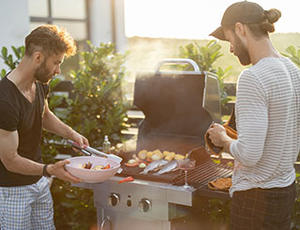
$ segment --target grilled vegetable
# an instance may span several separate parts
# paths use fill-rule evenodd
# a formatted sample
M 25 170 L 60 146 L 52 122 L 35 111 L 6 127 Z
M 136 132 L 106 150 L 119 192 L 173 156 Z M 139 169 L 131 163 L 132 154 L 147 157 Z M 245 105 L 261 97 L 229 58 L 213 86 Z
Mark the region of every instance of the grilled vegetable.
M 107 165 L 103 167 L 103 169 L 107 169 L 111 168 L 110 164 L 107 164 Z
M 173 160 L 176 154 L 174 153 L 176 152 L 167 152 L 165 155 L 165 160 L 169 161 Z
M 91 169 L 94 170 L 99 170 L 103 169 L 104 166 L 102 165 L 99 165 L 95 166 Z
M 87 162 L 89 163 L 86 163 L 78 166 L 81 168 L 93 170 L 98 170 L 107 169 L 111 168 L 110 164 L 104 165 L 106 166 L 102 165 L 97 165 L 93 166 L 91 162 Z
M 165 157 L 169 155 L 171 153 L 168 151 L 163 151 L 163 156 Z
M 176 160 L 181 160 L 185 158 L 186 157 L 180 154 L 176 154 L 174 158 Z
M 145 168 L 146 166 L 147 165 L 143 162 L 139 164 L 139 168 Z
M 151 158 L 153 161 L 157 160 L 161 160 L 163 157 L 163 155 L 161 151 L 160 150 L 157 150 L 153 151 L 153 153 L 151 157 Z
M 137 163 L 137 160 L 135 159 L 131 159 L 127 162 L 130 164 Z
M 147 155 L 147 150 L 141 150 L 138 154 L 138 158 L 144 160 L 146 159 Z
M 125 182 L 129 182 L 134 181 L 134 178 L 132 176 L 128 176 L 130 177 L 127 177 L 123 179 L 118 182 L 120 184 Z
M 152 151 L 148 151 L 147 154 L 147 159 L 151 159 L 151 158 L 153 154 L 153 152 Z
M 85 164 L 83 164 L 83 168 L 87 169 L 91 169 L 92 165 L 92 164 L 93 163 L 89 162 Z

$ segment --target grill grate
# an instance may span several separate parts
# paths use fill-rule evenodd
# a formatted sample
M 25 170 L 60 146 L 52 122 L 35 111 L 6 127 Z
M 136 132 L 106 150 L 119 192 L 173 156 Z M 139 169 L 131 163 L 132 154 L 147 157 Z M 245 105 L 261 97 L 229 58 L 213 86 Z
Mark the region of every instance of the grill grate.
M 215 163 L 210 159 L 202 163 L 197 166 L 193 169 L 188 171 L 188 183 L 197 189 L 206 188 L 209 181 L 211 181 L 221 177 L 229 177 L 232 175 L 233 167 L 225 160 L 218 164 Z M 180 186 L 184 184 L 184 170 L 178 170 L 160 175 L 153 175 L 153 173 L 143 174 L 139 173 L 144 169 L 123 167 L 123 172 L 119 175 L 124 176 L 132 176 L 137 179 L 141 179 L 150 181 L 154 181 L 174 184 L 175 185 L 180 185 Z
M 191 170 L 189 170 L 187 174 L 188 178 L 188 183 L 194 187 L 196 188 L 200 188 L 207 187 L 208 182 L 216 179 L 222 177 L 230 177 L 232 174 L 232 166 L 230 165 L 226 162 L 222 162 L 219 164 L 217 164 L 212 161 L 208 161 L 198 166 L 195 169 Z M 184 183 L 184 171 L 182 170 L 180 174 L 180 175 L 173 179 L 172 184 L 179 185 L 183 185 Z

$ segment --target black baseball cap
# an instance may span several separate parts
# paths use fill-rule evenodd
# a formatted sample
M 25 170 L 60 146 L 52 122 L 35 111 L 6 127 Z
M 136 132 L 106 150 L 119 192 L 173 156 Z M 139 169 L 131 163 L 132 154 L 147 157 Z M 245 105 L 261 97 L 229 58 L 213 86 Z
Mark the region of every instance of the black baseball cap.
M 221 40 L 226 40 L 223 29 L 224 27 L 234 25 L 238 22 L 245 24 L 252 24 L 259 23 L 265 20 L 264 10 L 261 6 L 253 2 L 244 1 L 240 2 L 237 2 L 229 6 L 224 13 L 223 18 L 222 16 L 221 26 L 209 35 L 213 36 Z

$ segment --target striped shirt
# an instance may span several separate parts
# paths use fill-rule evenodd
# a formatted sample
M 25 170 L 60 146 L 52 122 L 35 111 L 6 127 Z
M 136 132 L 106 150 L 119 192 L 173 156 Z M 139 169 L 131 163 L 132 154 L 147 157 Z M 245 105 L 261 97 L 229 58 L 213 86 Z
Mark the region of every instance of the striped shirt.
M 296 161 L 300 148 L 300 71 L 288 58 L 282 57 L 278 58 L 272 57 L 262 58 L 257 64 L 242 72 L 238 80 L 236 108 L 235 112 L 238 135 L 238 139 L 233 141 L 230 146 L 230 152 L 235 159 L 234 170 L 232 179 L 233 183 L 230 192 L 231 197 L 234 191 L 238 191 L 247 190 L 253 188 L 263 188 L 286 187 L 293 183 L 295 179 L 295 175 L 294 162 Z

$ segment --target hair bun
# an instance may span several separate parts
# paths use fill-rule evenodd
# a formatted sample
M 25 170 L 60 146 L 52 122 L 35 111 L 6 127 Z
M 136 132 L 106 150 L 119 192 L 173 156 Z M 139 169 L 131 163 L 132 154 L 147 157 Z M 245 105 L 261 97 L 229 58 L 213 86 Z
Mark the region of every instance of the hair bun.
M 276 22 L 281 16 L 281 12 L 279 10 L 272 8 L 272 9 L 265 11 L 264 12 L 265 15 L 268 21 L 272 24 Z

